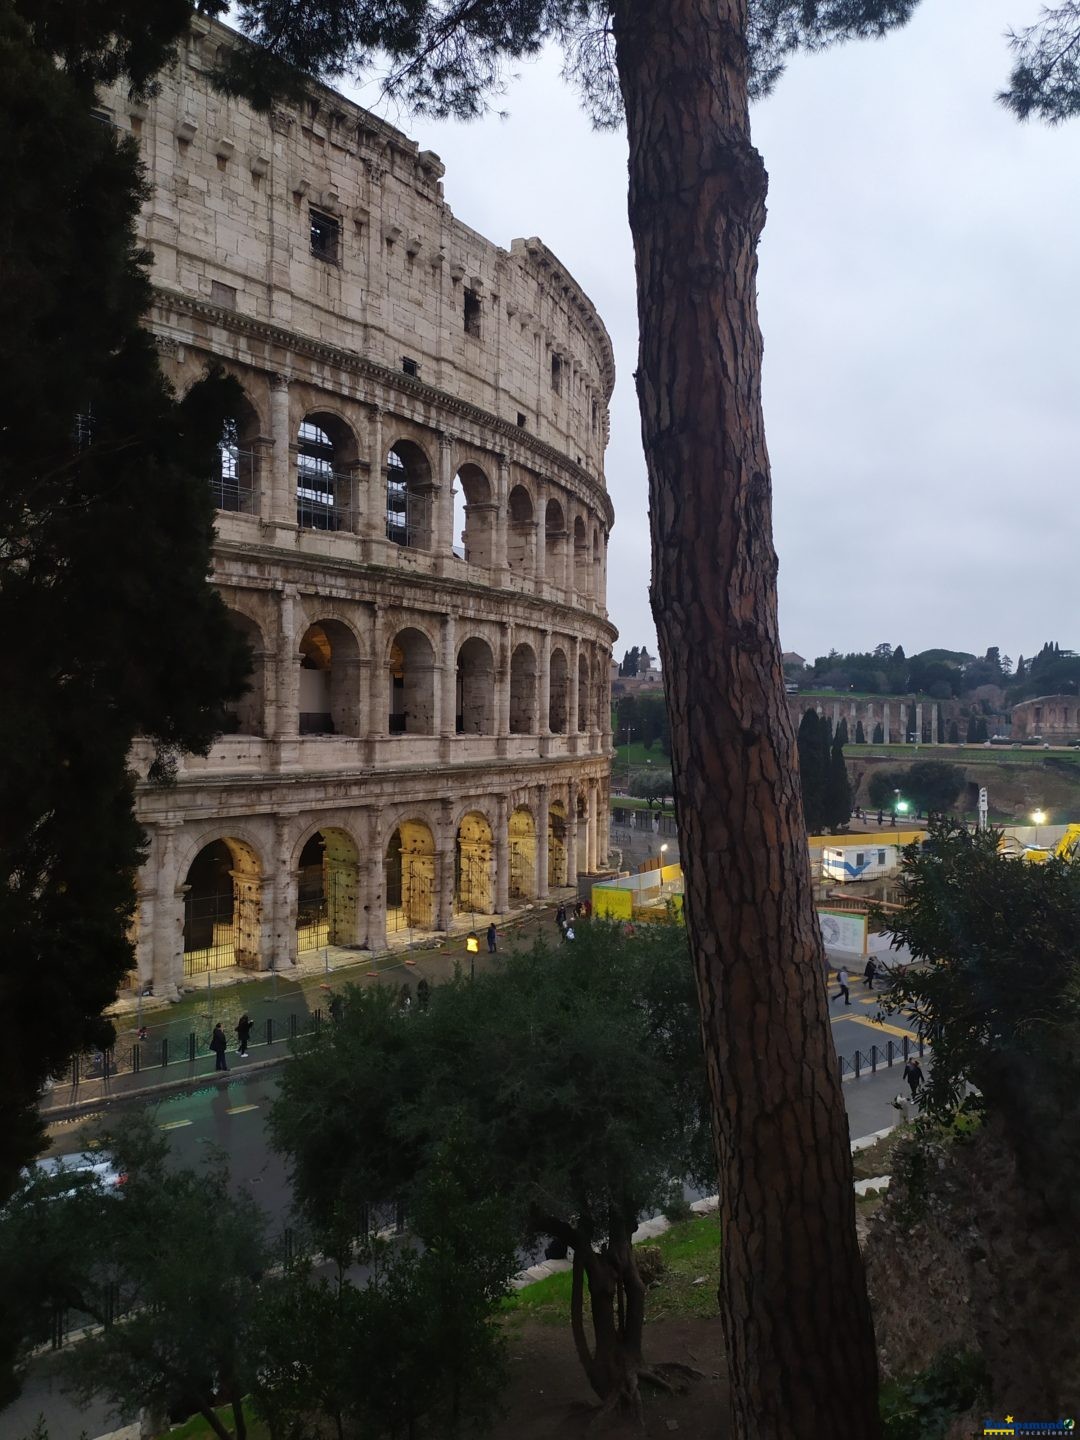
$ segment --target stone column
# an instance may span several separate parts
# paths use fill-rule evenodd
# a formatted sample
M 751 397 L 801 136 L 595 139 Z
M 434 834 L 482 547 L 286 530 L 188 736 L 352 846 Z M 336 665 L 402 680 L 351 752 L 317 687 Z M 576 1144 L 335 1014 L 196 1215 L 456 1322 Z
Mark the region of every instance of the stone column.
M 371 417 L 367 503 L 364 507 L 366 524 L 365 534 L 368 538 L 377 539 L 385 538 L 385 501 L 386 483 L 385 476 L 386 456 L 383 449 L 382 409 L 374 405 Z
M 587 845 L 586 856 L 588 873 L 593 874 L 598 870 L 597 855 L 598 811 L 596 782 L 589 779 L 587 795 Z
M 373 740 L 383 739 L 389 732 L 389 675 L 385 657 L 385 638 L 383 634 L 382 617 L 378 606 L 372 606 L 369 635 L 370 666 L 369 671 L 367 734 Z
M 438 911 L 434 927 L 441 931 L 450 931 L 452 924 L 455 869 L 455 847 L 456 837 L 452 828 L 450 802 L 443 802 L 437 853 L 437 876 Z
M 439 678 L 440 712 L 435 728 L 436 733 L 446 738 L 456 735 L 456 685 L 457 675 L 455 633 L 455 619 L 452 611 L 443 615 L 440 651 L 440 664 L 436 667 Z
M 378 805 L 368 810 L 366 820 L 367 843 L 361 861 L 361 938 L 373 953 L 386 949 L 385 867 L 380 835 L 382 810 Z
M 577 803 L 577 783 L 570 780 L 567 789 L 568 793 L 567 810 L 567 886 L 576 887 L 578 870 L 578 826 Z
M 510 674 L 513 645 L 512 627 L 505 622 L 500 625 L 500 637 L 496 662 L 495 702 L 496 706 L 496 735 L 501 742 L 509 737 L 510 707 Z
M 536 884 L 537 900 L 543 900 L 547 898 L 549 891 L 549 835 L 550 801 L 549 789 L 547 785 L 543 785 L 538 788 L 537 809 L 537 851 Z
M 598 598 L 598 606 L 601 614 L 606 615 L 607 611 L 606 601 L 607 591 L 607 576 L 608 546 L 609 536 L 606 530 L 602 534 L 600 592 Z
M 915 710 L 915 739 L 916 743 L 922 743 L 923 731 L 923 707 L 922 703 L 916 703 Z
M 290 420 L 289 378 L 285 375 L 274 375 L 271 380 L 270 394 L 272 453 L 269 519 L 274 522 L 296 525 L 295 486 L 291 448 L 293 439 Z
M 302 636 L 297 633 L 298 618 L 297 613 L 296 586 L 288 585 L 281 590 L 278 617 L 279 625 L 276 655 L 276 680 L 272 714 L 267 716 L 267 728 L 272 737 L 278 740 L 295 738 L 298 734 L 299 720 L 299 647 Z
M 564 587 L 568 599 L 572 601 L 574 593 L 575 558 L 574 541 L 574 518 L 568 504 L 566 515 L 566 528 L 564 563 Z
M 567 718 L 567 730 L 570 737 L 578 736 L 580 718 L 579 711 L 580 696 L 579 691 L 579 669 L 581 650 L 580 636 L 575 635 L 571 638 L 569 662 L 569 688 Z M 572 739 L 570 743 L 571 753 L 576 749 L 576 742 Z
M 536 486 L 536 515 L 534 573 L 536 581 L 541 583 L 545 580 L 546 566 L 546 506 L 547 492 L 545 483 L 538 479 Z
M 890 706 L 889 702 L 883 701 L 882 706 L 883 744 L 890 744 Z
M 453 475 L 451 469 L 452 438 L 444 432 L 439 433 L 439 485 L 435 532 L 432 538 L 432 550 L 446 559 L 453 558 L 454 532 Z
M 496 815 L 494 831 L 495 879 L 495 912 L 501 915 L 509 909 L 509 803 L 507 795 L 498 795 L 496 799 Z
M 263 901 L 270 911 L 270 954 L 266 957 L 267 968 L 281 970 L 293 966 L 296 959 L 296 903 L 297 877 L 291 865 L 290 834 L 294 817 L 277 815 L 273 825 L 273 854 L 269 858 L 270 867 Z
M 178 999 L 183 979 L 184 899 L 187 891 L 186 876 L 178 873 L 179 851 L 178 834 L 181 828 L 180 822 L 164 821 L 156 825 L 157 841 L 157 892 L 153 916 L 151 979 L 155 997 Z
M 537 693 L 539 698 L 539 711 L 536 730 L 537 736 L 548 736 L 550 732 L 550 680 L 551 658 L 551 630 L 543 630 L 541 636 Z
M 505 572 L 507 564 L 507 541 L 508 525 L 509 461 L 505 453 L 498 456 L 497 507 L 495 518 L 494 557 L 494 569 L 501 575 Z

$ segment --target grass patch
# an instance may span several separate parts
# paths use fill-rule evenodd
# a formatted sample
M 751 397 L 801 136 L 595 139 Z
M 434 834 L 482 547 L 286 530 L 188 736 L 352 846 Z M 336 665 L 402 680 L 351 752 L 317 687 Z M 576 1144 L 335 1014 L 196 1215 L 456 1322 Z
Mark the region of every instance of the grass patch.
M 214 1440 L 214 1433 L 205 1419 L 200 1415 L 195 1415 L 181 1425 L 161 1432 L 160 1440 L 191 1440 Z M 250 1401 L 245 1401 L 243 1407 L 247 1430 L 248 1440 L 269 1440 L 269 1432 L 263 1422 L 255 1418 Z M 229 1433 L 234 1433 L 234 1418 L 231 1404 L 218 1408 L 215 1412 Z
M 890 1134 L 866 1148 L 857 1152 L 853 1157 L 853 1171 L 855 1180 L 870 1179 L 891 1174 L 892 1154 L 897 1143 L 909 1133 L 905 1127 L 899 1127 Z M 907 1089 L 899 1084 L 900 1076 L 898 1071 L 898 1091 Z
M 720 1250 L 718 1221 L 715 1214 L 678 1223 L 662 1235 L 645 1243 L 660 1249 L 666 1268 L 660 1280 L 649 1288 L 646 1305 L 646 1321 L 675 1316 L 713 1317 L 718 1313 L 716 1295 L 719 1279 Z M 568 1325 L 570 1316 L 571 1272 L 565 1271 L 554 1274 L 515 1293 L 504 1302 L 504 1310 L 513 1317 L 534 1320 L 554 1325 Z M 703 1283 L 695 1284 L 702 1277 Z

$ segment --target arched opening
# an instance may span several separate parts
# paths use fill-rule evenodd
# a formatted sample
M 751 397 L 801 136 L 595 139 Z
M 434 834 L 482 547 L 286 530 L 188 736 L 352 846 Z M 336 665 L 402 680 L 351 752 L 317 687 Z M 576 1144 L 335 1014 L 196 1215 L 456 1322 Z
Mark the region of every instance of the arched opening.
M 431 930 L 434 924 L 436 885 L 436 854 L 432 832 L 423 821 L 409 820 L 401 823 L 391 835 L 384 857 L 387 930 L 394 933 L 412 929 Z
M 528 490 L 523 485 L 516 485 L 509 491 L 508 502 L 507 564 L 510 570 L 519 573 L 527 573 L 530 565 L 530 542 L 533 525 L 533 505 Z
M 454 553 L 471 565 L 490 567 L 492 563 L 494 510 L 490 483 L 482 470 L 474 464 L 466 464 L 459 470 L 454 482 L 454 523 L 453 546 Z
M 479 812 L 471 812 L 463 817 L 458 829 L 455 862 L 454 908 L 456 913 L 491 914 L 494 910 L 493 858 L 494 852 L 492 830 L 486 817 Z
M 529 900 L 536 897 L 536 847 L 537 841 L 535 824 L 532 814 L 527 808 L 519 807 L 512 812 L 509 821 L 509 856 L 510 860 L 509 895 L 510 899 Z
M 568 703 L 568 668 L 565 653 L 560 649 L 552 649 L 550 664 L 549 708 L 548 728 L 552 734 L 561 734 L 566 731 Z
M 603 673 L 600 660 L 596 660 L 593 667 L 592 678 L 592 727 L 598 734 L 602 734 L 606 727 L 605 722 L 605 711 L 610 724 L 610 705 L 607 700 L 607 688 L 603 680 Z
M 358 850 L 350 836 L 344 830 L 329 828 L 313 834 L 303 847 L 298 863 L 296 929 L 298 953 L 329 945 L 355 945 L 358 941 Z
M 359 648 L 355 637 L 343 622 L 324 620 L 310 625 L 300 643 L 299 731 L 300 735 L 359 735 L 361 731 L 361 710 Z
M 574 554 L 574 585 L 577 592 L 583 595 L 588 593 L 589 548 L 585 523 L 580 515 L 575 518 L 573 530 Z
M 592 564 L 590 578 L 590 594 L 595 597 L 599 597 L 600 593 L 601 559 L 601 553 L 599 533 L 598 529 L 594 526 L 592 541 Z
M 435 734 L 435 715 L 434 650 L 426 635 L 416 628 L 408 628 L 398 633 L 391 646 L 389 658 L 390 694 L 389 734 Z
M 584 733 L 589 729 L 590 699 L 589 664 L 586 655 L 581 653 L 578 660 L 577 691 L 577 728 L 579 733 Z
M 204 847 L 193 860 L 184 883 L 183 973 L 191 975 L 238 966 L 255 970 L 259 965 L 262 871 L 258 856 L 246 842 L 227 836 Z
M 425 550 L 431 550 L 432 532 L 433 484 L 431 466 L 424 451 L 414 442 L 403 440 L 396 443 L 388 452 L 386 464 L 386 534 L 390 541 L 403 547 Z
M 556 499 L 548 499 L 545 511 L 545 574 L 550 579 L 554 579 L 561 584 L 563 579 L 563 569 L 566 538 L 566 523 L 563 508 Z
M 523 643 L 515 648 L 511 657 L 509 727 L 511 734 L 533 734 L 536 729 L 535 719 L 537 704 L 537 665 L 535 653 L 530 645 Z
M 326 531 L 351 531 L 354 527 L 353 477 L 357 461 L 356 439 L 342 420 L 332 414 L 316 413 L 305 418 L 300 426 L 297 438 L 297 469 L 296 502 L 297 525 L 302 529 Z
M 490 646 L 481 638 L 473 637 L 464 642 L 458 651 L 456 685 L 456 733 L 461 734 L 493 734 L 495 730 L 494 661 Z
M 548 874 L 549 886 L 555 888 L 568 885 L 568 850 L 567 846 L 568 826 L 565 807 L 561 801 L 556 801 L 551 804 L 549 811 L 548 852 Z
M 218 460 L 212 479 L 213 502 L 217 510 L 255 515 L 258 509 L 258 443 L 261 427 L 257 413 L 245 396 L 237 404 L 232 415 L 225 421 L 218 447 Z
M 261 629 L 256 623 L 237 611 L 228 610 L 228 622 L 246 641 L 251 650 L 252 666 L 246 693 L 231 705 L 227 713 L 227 733 L 257 736 L 264 734 L 265 672 L 265 646 Z

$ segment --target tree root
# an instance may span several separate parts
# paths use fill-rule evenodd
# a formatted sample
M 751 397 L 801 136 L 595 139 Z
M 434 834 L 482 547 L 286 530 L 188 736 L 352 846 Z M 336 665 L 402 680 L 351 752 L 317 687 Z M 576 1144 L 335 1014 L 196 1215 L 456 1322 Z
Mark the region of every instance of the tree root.
M 704 1379 L 704 1373 L 682 1362 L 663 1362 L 653 1367 L 641 1368 L 638 1372 L 638 1378 L 640 1382 L 648 1383 L 672 1395 L 684 1393 L 692 1382 Z

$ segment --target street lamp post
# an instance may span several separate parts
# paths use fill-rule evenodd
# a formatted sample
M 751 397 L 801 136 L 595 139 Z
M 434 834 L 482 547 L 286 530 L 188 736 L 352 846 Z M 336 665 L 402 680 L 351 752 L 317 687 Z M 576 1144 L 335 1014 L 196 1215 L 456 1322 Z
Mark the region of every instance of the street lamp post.
M 899 823 L 909 808 L 907 801 L 900 798 L 900 792 L 898 788 L 894 793 L 896 797 L 895 804 L 895 809 L 898 821 L 897 838 L 897 849 L 899 852 L 900 844 L 900 832 Z
M 1037 849 L 1039 845 L 1039 826 L 1045 823 L 1047 816 L 1040 808 L 1032 813 L 1032 820 L 1035 827 L 1035 845 Z

